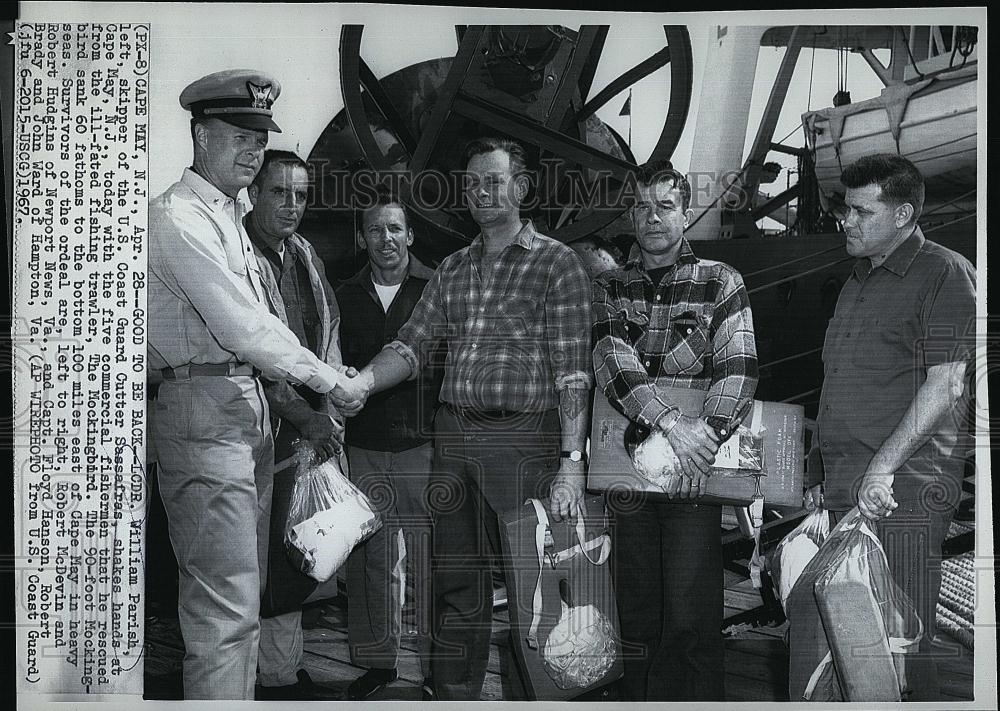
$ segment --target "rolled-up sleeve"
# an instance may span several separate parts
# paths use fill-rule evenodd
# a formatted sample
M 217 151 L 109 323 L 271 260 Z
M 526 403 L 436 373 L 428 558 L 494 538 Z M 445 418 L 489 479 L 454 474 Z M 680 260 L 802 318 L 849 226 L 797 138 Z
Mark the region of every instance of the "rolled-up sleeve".
M 661 419 L 677 409 L 660 398 L 636 351 L 628 341 L 627 328 L 608 290 L 608 283 L 605 277 L 598 277 L 593 286 L 592 313 L 593 322 L 592 335 L 594 344 L 593 361 L 597 386 L 604 392 L 611 404 L 629 419 L 649 427 L 655 427 Z
M 545 325 L 549 363 L 557 392 L 567 389 L 588 389 L 592 386 L 590 337 L 592 292 L 590 279 L 582 263 L 575 253 L 571 252 L 554 264 L 555 274 L 550 278 L 544 305 Z
M 740 274 L 730 269 L 723 282 L 715 304 L 712 326 L 713 336 L 712 343 L 713 377 L 703 408 L 702 417 L 717 430 L 731 433 L 749 412 L 758 381 L 758 365 L 752 315 L 748 296 Z
M 409 380 L 415 379 L 422 366 L 420 353 L 431 353 L 429 346 L 442 338 L 447 327 L 447 317 L 444 305 L 442 286 L 443 265 L 434 274 L 423 290 L 422 296 L 415 306 L 410 317 L 397 333 L 396 339 L 384 347 L 393 350 L 406 360 L 410 367 Z
M 171 212 L 160 209 L 150 211 L 150 269 L 179 300 L 188 304 L 220 347 L 232 353 L 240 360 L 251 364 L 272 380 L 284 379 L 303 384 L 318 392 L 327 392 L 335 387 L 339 373 L 299 344 L 294 334 L 257 299 L 243 277 L 229 268 L 224 248 L 214 226 L 207 219 L 193 211 L 180 210 Z M 192 318 L 194 314 L 178 312 L 175 317 L 179 319 Z
M 333 287 L 329 282 L 322 262 L 311 245 L 308 245 L 314 265 L 319 277 L 329 310 L 330 318 L 328 327 L 330 335 L 328 347 L 322 359 L 325 363 L 339 370 L 344 367 L 340 339 L 341 311 Z M 343 421 L 343 417 L 332 399 L 332 393 L 328 393 L 323 405 L 325 412 L 339 421 Z

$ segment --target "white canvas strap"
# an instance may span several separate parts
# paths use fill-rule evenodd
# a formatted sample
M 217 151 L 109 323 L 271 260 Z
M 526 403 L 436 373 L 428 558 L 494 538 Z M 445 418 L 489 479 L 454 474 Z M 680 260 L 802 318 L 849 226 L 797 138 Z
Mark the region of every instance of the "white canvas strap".
M 753 408 L 749 428 L 752 434 L 759 436 L 763 430 L 763 402 L 758 400 L 753 400 Z
M 610 536 L 606 533 L 588 541 L 574 545 L 570 548 L 555 554 L 548 556 L 550 563 L 553 567 L 578 555 L 583 555 L 592 565 L 603 565 L 608 559 L 610 552 Z M 600 549 L 596 559 L 592 558 L 588 553 L 596 549 Z
M 920 630 L 915 638 L 900 638 L 892 637 L 888 638 L 888 643 L 891 654 L 905 654 L 913 651 L 918 644 L 923 635 L 923 624 L 920 620 Z M 829 651 L 821 661 L 812 674 L 803 693 L 804 700 L 810 700 L 817 684 L 827 666 L 833 663 L 832 651 Z
M 526 638 L 528 646 L 533 649 L 538 649 L 537 635 L 542 609 L 542 591 L 541 584 L 545 554 L 544 550 L 545 534 L 548 527 L 548 518 L 543 505 L 538 499 L 528 499 L 535 509 L 537 522 L 535 533 L 535 540 L 538 565 L 538 573 L 532 603 L 532 618 Z
M 810 700 L 821 675 L 828 665 L 832 664 L 832 650 L 828 652 L 816 668 L 811 676 L 803 693 L 804 700 Z
M 766 469 L 753 475 L 755 479 L 755 490 L 751 503 L 747 508 L 751 525 L 753 529 L 754 549 L 749 562 L 749 571 L 752 584 L 755 589 L 762 588 L 761 575 L 764 565 L 764 561 L 761 551 L 760 535 L 763 523 L 763 517 L 765 498 L 762 489 L 761 477 L 766 476 Z M 754 437 L 760 436 L 763 430 L 763 402 L 754 399 L 748 426 L 749 430 Z
M 546 556 L 545 551 L 545 539 L 549 524 L 548 515 L 540 499 L 528 499 L 535 511 L 537 522 L 535 530 L 535 540 L 538 571 L 532 602 L 532 618 L 526 638 L 528 646 L 533 649 L 538 649 L 537 635 L 542 613 L 542 575 L 547 557 L 551 568 L 580 554 L 593 565 L 602 565 L 608 560 L 610 553 L 610 536 L 606 533 L 591 540 L 586 540 L 586 528 L 583 516 L 578 514 L 575 529 L 575 533 L 578 543 L 568 549 Z M 591 558 L 591 551 L 598 550 L 595 558 Z
M 756 489 L 751 504 L 747 507 L 751 524 L 753 528 L 754 549 L 750 559 L 749 569 L 751 581 L 754 588 L 759 590 L 762 586 L 761 577 L 764 561 L 761 552 L 761 532 L 763 523 L 764 497 L 761 487 L 761 477 L 757 476 L 755 480 Z

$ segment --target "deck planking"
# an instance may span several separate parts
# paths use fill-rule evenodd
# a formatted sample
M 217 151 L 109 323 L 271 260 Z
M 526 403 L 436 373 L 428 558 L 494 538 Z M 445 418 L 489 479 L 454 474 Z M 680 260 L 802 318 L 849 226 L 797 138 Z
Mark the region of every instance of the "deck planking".
M 725 640 L 726 684 L 726 701 L 788 701 L 787 678 L 788 654 L 783 639 L 785 625 L 742 629 Z M 346 633 L 346 601 L 342 596 L 325 602 L 316 626 L 304 631 L 305 650 L 304 665 L 315 681 L 329 689 L 329 699 L 343 699 L 349 684 L 365 670 L 351 663 Z M 157 620 L 148 630 L 149 640 L 146 653 L 146 698 L 180 699 L 180 670 L 183 648 L 176 620 Z M 933 646 L 938 653 L 942 693 L 947 700 L 962 701 L 973 700 L 973 653 L 946 635 L 940 635 Z M 415 637 L 405 629 L 398 664 L 399 678 L 370 700 L 419 700 L 422 679 Z M 501 648 L 508 642 L 507 610 L 499 609 L 495 614 L 487 675 L 481 700 L 502 700 L 506 674 L 501 663 Z M 760 603 L 746 587 L 746 581 L 740 581 L 727 591 L 728 615 Z
M 787 701 L 788 651 L 784 641 L 787 622 L 779 625 L 735 625 L 725 639 L 725 696 L 727 701 L 751 701 L 774 702 Z M 308 616 L 310 623 L 304 631 L 304 665 L 316 682 L 327 689 L 331 700 L 344 699 L 349 684 L 365 670 L 351 662 L 347 638 L 347 598 L 342 586 L 341 594 L 318 605 L 319 614 Z M 148 617 L 147 622 L 147 643 L 145 653 L 145 699 L 181 699 L 181 664 L 183 657 L 183 643 L 176 617 Z M 938 654 L 939 675 L 944 699 L 958 702 L 973 700 L 974 653 L 946 634 L 939 634 L 932 647 Z M 399 678 L 370 699 L 414 701 L 420 699 L 422 676 L 413 627 L 412 609 L 404 608 L 401 647 L 398 662 Z M 496 592 L 489 662 L 481 700 L 502 701 L 508 673 L 502 663 L 502 649 L 509 641 L 509 619 L 504 592 L 501 585 Z M 724 616 L 728 617 L 762 605 L 761 595 L 745 577 L 726 569 L 724 579 Z M 617 690 L 611 685 L 591 698 L 617 700 Z

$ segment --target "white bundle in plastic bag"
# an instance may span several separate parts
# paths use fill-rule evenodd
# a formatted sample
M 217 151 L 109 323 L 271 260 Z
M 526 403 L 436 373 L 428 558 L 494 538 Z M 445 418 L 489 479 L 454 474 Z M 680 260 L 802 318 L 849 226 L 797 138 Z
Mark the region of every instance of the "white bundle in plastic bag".
M 682 471 L 679 459 L 665 433 L 657 428 L 645 440 L 636 447 L 633 459 L 634 465 L 637 471 L 643 478 L 660 487 L 666 488 L 668 477 L 679 475 Z
M 633 456 L 633 463 L 637 472 L 641 477 L 662 488 L 666 488 L 669 477 L 683 475 L 680 461 L 666 434 L 661 430 L 655 429 L 636 447 Z M 755 433 L 744 425 L 740 425 L 729 439 L 720 444 L 713 466 L 717 468 L 761 471 L 763 464 L 763 439 L 759 432 Z
M 777 588 L 781 604 L 786 608 L 786 603 L 796 582 L 807 565 L 817 553 L 830 531 L 829 516 L 828 512 L 820 508 L 816 508 L 802 520 L 798 526 L 781 540 L 771 557 L 770 574 Z
M 317 465 L 312 447 L 307 445 L 296 449 L 298 464 L 285 532 L 285 546 L 290 560 L 302 572 L 320 582 L 325 582 L 342 566 L 355 546 L 367 538 L 381 526 L 381 517 L 364 494 L 345 477 L 334 458 Z
M 599 681 L 609 672 L 617 656 L 617 649 L 612 626 L 606 615 L 593 605 L 571 606 L 561 601 L 561 612 L 559 620 L 547 638 L 543 650 L 543 663 L 547 672 L 557 686 L 563 689 L 586 687 Z

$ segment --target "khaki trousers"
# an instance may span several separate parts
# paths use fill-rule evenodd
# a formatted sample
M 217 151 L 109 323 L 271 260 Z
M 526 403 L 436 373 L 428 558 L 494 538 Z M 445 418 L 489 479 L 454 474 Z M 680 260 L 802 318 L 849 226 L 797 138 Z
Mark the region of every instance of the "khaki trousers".
M 259 380 L 248 376 L 207 376 L 163 383 L 151 411 L 151 430 L 156 443 L 160 492 L 167 513 L 170 537 L 179 568 L 179 620 L 186 650 L 183 666 L 185 699 L 253 699 L 258 652 L 260 594 L 267 553 L 269 514 L 274 453 L 266 401 Z

